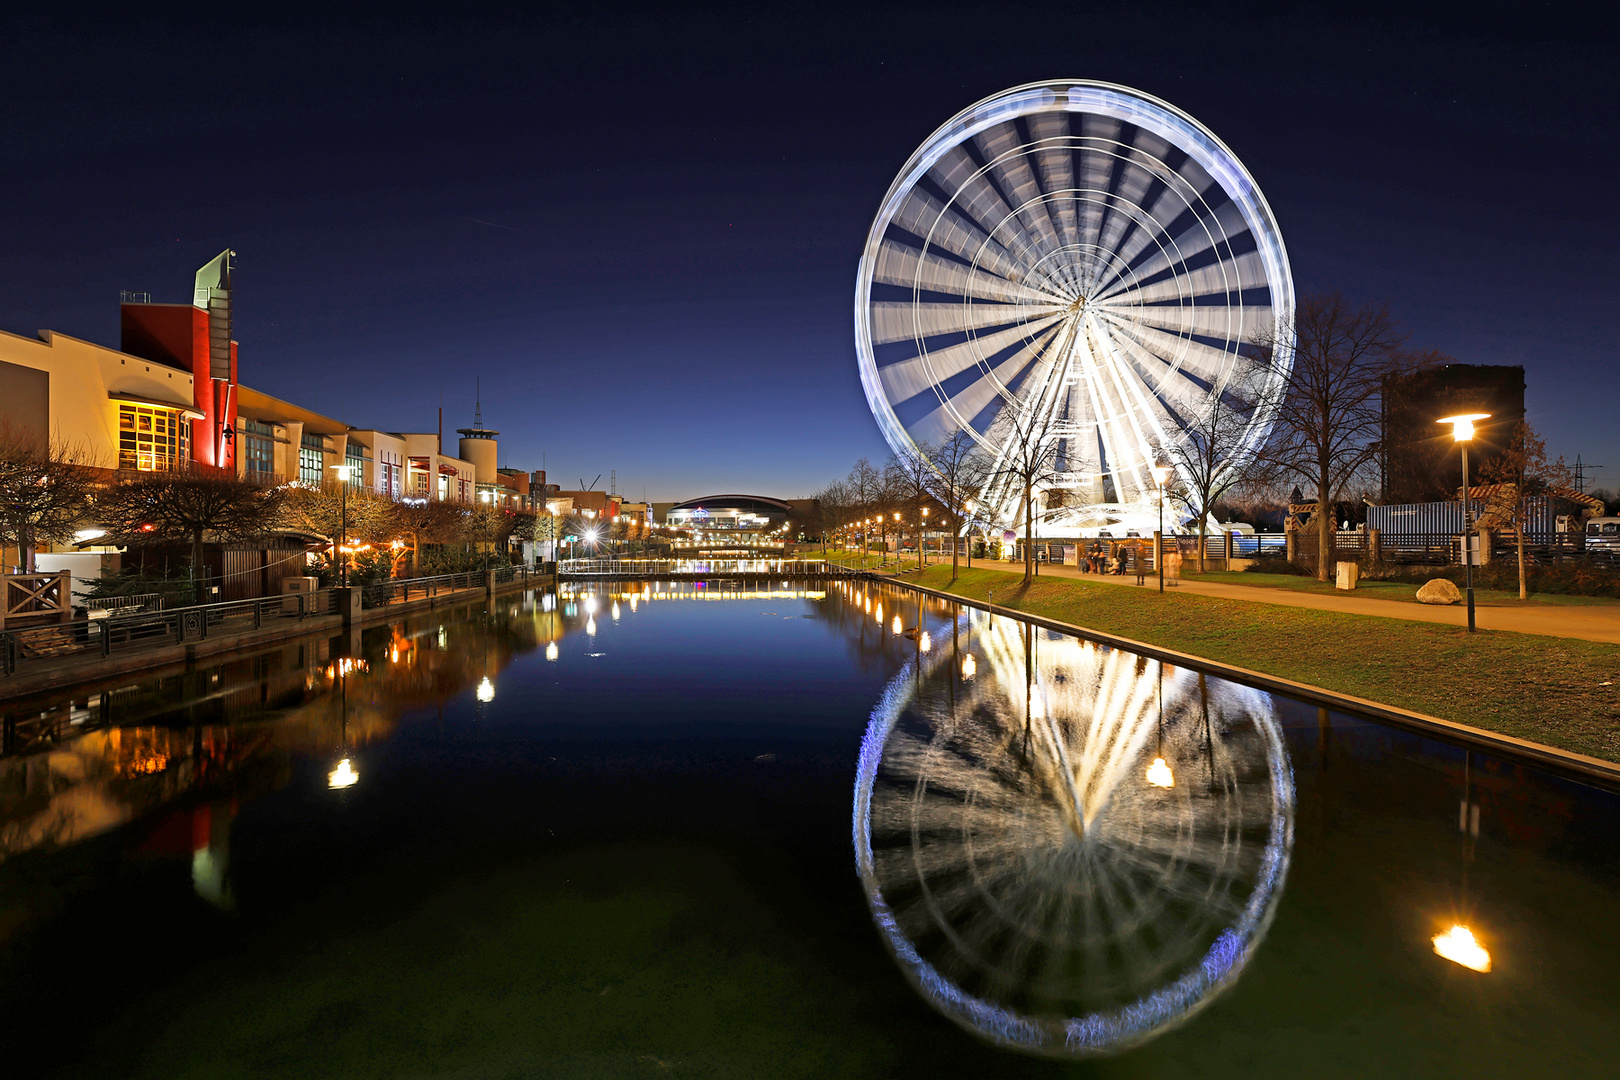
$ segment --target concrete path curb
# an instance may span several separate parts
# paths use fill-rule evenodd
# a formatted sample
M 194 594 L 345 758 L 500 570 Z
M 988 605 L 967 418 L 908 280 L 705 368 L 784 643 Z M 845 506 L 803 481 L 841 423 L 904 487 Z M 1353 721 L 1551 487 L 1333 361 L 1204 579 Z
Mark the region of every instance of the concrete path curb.
M 1538 767 L 1613 789 L 1620 789 L 1620 764 L 1505 735 L 1220 662 L 938 590 L 885 575 L 872 574 L 869 579 L 906 588 L 935 597 L 1097 642 L 1112 645 L 1158 659 L 1294 697 L 1311 703 L 1361 715 L 1385 723 L 1439 737 L 1475 749 L 1526 762 Z

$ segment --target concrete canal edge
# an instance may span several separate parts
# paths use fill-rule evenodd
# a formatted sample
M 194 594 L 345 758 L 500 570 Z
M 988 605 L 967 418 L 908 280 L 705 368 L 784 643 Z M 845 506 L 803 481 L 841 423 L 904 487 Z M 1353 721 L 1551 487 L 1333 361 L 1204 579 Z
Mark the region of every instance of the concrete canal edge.
M 341 614 L 323 615 L 255 630 L 221 633 L 199 640 L 114 654 L 109 656 L 74 654 L 57 663 L 45 661 L 0 680 L 0 702 L 36 696 L 64 699 L 96 692 L 130 675 L 176 668 L 188 669 L 207 658 L 307 636 L 337 637 L 369 625 L 419 611 L 474 602 L 482 598 L 545 585 L 552 577 L 493 584 L 492 590 L 483 585 L 386 606 L 360 609 L 358 621 L 347 622 Z
M 1610 788 L 1620 788 L 1620 764 L 1526 740 L 1247 669 L 1053 619 L 952 594 L 888 576 L 865 574 L 867 580 L 896 586 L 1104 644 L 1115 646 L 1164 661 L 1283 694 L 1320 706 L 1357 714 L 1398 727 L 1438 736 L 1473 749 L 1521 761 Z

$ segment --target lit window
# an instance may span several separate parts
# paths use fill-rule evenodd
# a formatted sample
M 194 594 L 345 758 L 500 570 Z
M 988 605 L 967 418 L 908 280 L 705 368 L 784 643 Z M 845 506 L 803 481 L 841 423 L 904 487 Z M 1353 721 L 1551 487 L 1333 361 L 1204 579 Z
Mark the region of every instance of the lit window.
M 146 471 L 168 471 L 189 459 L 189 425 L 173 410 L 149 406 L 121 404 L 119 408 L 119 468 Z

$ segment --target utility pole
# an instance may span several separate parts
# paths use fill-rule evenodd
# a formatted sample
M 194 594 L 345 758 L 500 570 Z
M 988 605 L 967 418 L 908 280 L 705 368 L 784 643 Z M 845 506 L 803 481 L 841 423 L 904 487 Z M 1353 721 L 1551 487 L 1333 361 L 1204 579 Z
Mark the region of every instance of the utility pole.
M 1576 492 L 1584 495 L 1584 488 L 1586 480 L 1586 471 L 1599 469 L 1605 466 L 1600 465 L 1584 463 L 1578 453 L 1573 469 Z

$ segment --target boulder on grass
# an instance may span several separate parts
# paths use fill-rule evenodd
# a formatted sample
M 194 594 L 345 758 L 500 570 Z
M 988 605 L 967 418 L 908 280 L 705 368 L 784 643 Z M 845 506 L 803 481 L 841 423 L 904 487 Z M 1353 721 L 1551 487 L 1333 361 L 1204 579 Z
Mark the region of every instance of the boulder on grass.
M 1458 587 L 1448 579 L 1438 578 L 1427 582 L 1417 591 L 1416 598 L 1420 603 L 1442 605 L 1459 604 L 1463 597 Z

